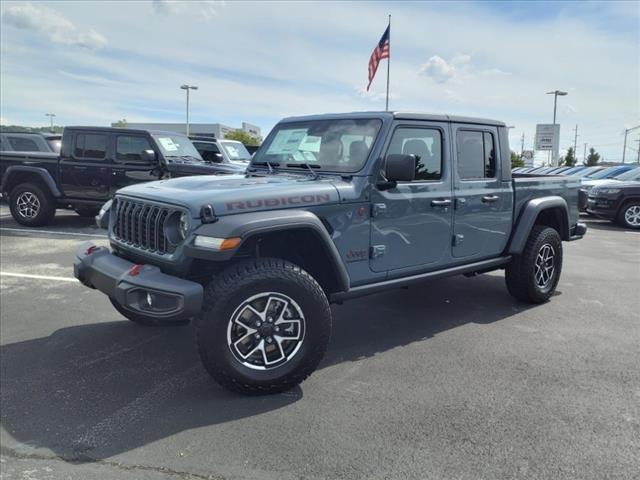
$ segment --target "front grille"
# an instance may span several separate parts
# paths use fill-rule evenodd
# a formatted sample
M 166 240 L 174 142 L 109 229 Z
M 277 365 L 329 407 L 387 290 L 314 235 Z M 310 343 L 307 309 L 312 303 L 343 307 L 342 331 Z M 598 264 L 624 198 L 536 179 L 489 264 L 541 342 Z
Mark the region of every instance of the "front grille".
M 115 202 L 115 217 L 113 221 L 112 233 L 116 240 L 127 245 L 162 255 L 174 253 L 176 246 L 169 241 L 166 222 L 175 212 L 181 212 L 178 209 L 119 198 Z

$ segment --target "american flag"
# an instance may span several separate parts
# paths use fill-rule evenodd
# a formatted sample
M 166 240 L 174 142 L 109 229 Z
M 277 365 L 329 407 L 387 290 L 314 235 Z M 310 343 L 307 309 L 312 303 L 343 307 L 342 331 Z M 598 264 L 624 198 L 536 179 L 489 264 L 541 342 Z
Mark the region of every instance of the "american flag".
M 368 91 L 377 71 L 379 64 L 381 60 L 390 57 L 390 24 L 386 29 L 380 40 L 373 51 L 370 58 L 368 68 L 368 78 L 369 82 L 367 88 Z

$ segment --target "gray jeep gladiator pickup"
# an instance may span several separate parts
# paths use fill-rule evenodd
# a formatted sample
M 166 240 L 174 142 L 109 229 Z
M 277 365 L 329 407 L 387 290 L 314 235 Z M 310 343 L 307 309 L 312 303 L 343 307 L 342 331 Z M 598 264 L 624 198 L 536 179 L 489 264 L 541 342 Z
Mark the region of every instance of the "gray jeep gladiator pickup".
M 577 200 L 579 181 L 566 177 L 512 177 L 506 124 L 497 121 L 441 115 L 372 112 L 287 118 L 277 124 L 253 159 L 246 174 L 221 177 L 206 176 L 170 179 L 130 186 L 118 191 L 112 203 L 97 220 L 108 227 L 111 249 L 85 244 L 77 249 L 74 274 L 84 284 L 108 295 L 117 311 L 132 321 L 146 326 L 194 321 L 198 351 L 206 370 L 224 387 L 246 394 L 275 393 L 294 387 L 310 375 L 321 361 L 330 337 L 332 320 L 330 303 L 436 278 L 460 274 L 473 275 L 505 268 L 508 292 L 523 302 L 540 303 L 549 299 L 558 284 L 562 266 L 562 241 L 577 240 L 585 234 L 586 226 L 578 222 Z

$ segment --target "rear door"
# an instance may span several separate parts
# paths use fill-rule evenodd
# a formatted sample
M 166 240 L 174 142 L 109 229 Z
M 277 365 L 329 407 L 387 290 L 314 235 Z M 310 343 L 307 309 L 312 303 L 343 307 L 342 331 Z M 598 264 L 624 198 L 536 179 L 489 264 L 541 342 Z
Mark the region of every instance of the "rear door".
M 65 195 L 74 198 L 99 201 L 108 199 L 110 195 L 110 182 L 112 159 L 111 150 L 109 146 L 109 134 L 101 132 L 90 132 L 78 131 L 73 133 L 70 151 L 61 158 L 60 165 L 61 186 Z
M 512 186 L 510 181 L 502 180 L 500 169 L 501 161 L 497 127 L 459 124 L 453 124 L 452 129 L 455 140 L 454 217 L 453 257 L 471 260 L 480 260 L 500 255 L 506 246 L 511 228 L 512 216 Z
M 143 160 L 142 152 L 146 150 L 153 150 L 156 155 L 156 159 L 159 158 L 159 153 L 152 145 L 148 137 L 143 135 L 129 134 L 116 134 L 113 142 L 115 154 L 111 178 L 111 195 L 121 188 L 133 184 L 157 180 L 160 174 L 159 161 L 149 162 Z
M 418 122 L 404 121 L 396 124 L 384 154 L 411 154 L 416 156 L 416 179 L 411 182 L 399 182 L 395 188 L 384 190 L 373 189 L 371 195 L 372 208 L 371 231 L 371 251 L 370 268 L 376 272 L 388 271 L 392 274 L 400 274 L 403 270 L 427 270 L 439 268 L 451 263 L 451 233 L 452 211 L 451 170 L 448 149 L 444 147 L 448 141 L 448 124 L 440 122 Z

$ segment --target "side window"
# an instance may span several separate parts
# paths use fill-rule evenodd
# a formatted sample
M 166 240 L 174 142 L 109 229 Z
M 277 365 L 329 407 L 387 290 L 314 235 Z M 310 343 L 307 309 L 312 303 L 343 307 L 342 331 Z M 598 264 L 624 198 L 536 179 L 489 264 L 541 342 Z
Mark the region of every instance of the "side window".
M 219 149 L 216 145 L 212 143 L 198 142 L 193 142 L 193 144 L 200 154 L 205 161 L 215 163 L 221 163 L 222 159 L 219 155 L 215 155 L 221 153 Z
M 75 157 L 99 160 L 106 158 L 107 142 L 107 136 L 99 134 L 77 134 L 75 142 L 74 153 Z
M 8 141 L 14 151 L 36 152 L 42 150 L 38 146 L 36 142 L 32 140 L 27 138 L 17 137 L 8 137 Z
M 135 163 L 145 163 L 142 159 L 141 153 L 146 150 L 153 150 L 147 138 L 139 136 L 118 136 L 116 142 L 116 158 L 118 161 Z
M 434 180 L 440 179 L 442 175 L 442 136 L 440 130 L 434 129 L 407 127 L 401 127 L 396 129 L 393 135 L 387 154 L 401 154 L 414 155 L 416 159 L 416 168 L 415 181 Z
M 487 132 L 464 130 L 457 131 L 457 165 L 458 173 L 461 179 L 474 179 L 491 178 L 495 177 L 496 169 L 496 155 L 494 138 L 492 134 Z

